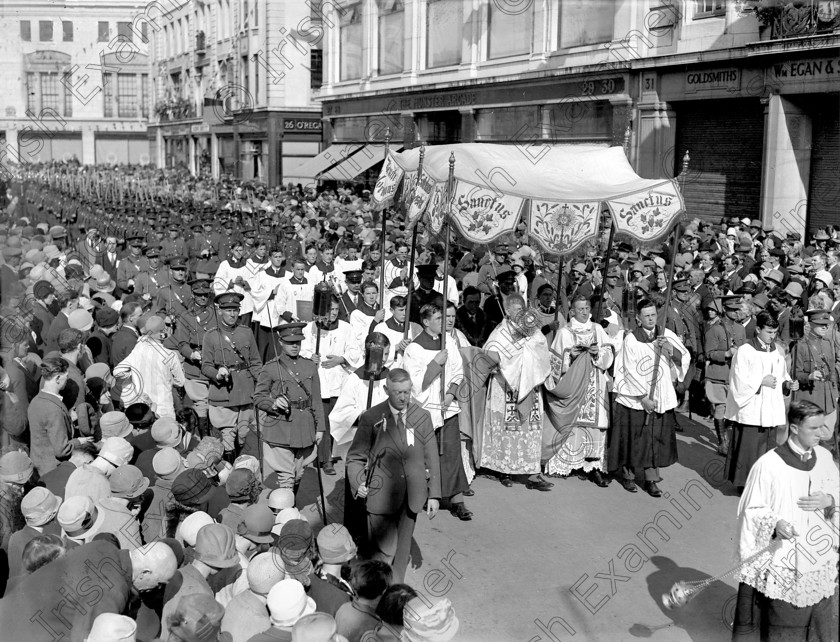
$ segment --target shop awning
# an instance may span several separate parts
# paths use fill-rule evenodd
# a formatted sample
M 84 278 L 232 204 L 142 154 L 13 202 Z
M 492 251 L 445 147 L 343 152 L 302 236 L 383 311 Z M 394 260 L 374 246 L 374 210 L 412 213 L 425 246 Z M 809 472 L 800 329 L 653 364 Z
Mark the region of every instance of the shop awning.
M 316 156 L 305 161 L 296 169 L 292 170 L 289 174 L 296 177 L 315 179 L 320 173 L 325 172 L 340 164 L 351 155 L 362 149 L 364 145 L 360 143 L 353 143 L 351 144 L 334 144 L 321 152 Z
M 385 155 L 385 144 L 369 144 L 359 151 L 349 156 L 340 164 L 323 172 L 317 177 L 321 180 L 349 181 L 362 174 L 378 163 L 384 161 Z M 390 150 L 395 153 L 399 152 L 403 149 L 403 145 L 391 145 Z

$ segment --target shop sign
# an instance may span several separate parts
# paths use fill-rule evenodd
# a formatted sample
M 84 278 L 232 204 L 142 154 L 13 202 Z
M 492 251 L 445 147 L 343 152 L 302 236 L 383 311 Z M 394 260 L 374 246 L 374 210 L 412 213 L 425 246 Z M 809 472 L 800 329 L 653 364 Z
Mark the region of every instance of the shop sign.
M 195 124 L 191 125 L 191 133 L 209 133 L 211 127 L 206 122 L 201 124 Z
M 322 130 L 322 123 L 321 119 L 311 118 L 306 118 L 292 119 L 286 118 L 284 121 L 284 131 L 307 132 L 320 133 Z
M 693 70 L 686 73 L 685 77 L 686 93 L 711 90 L 716 90 L 737 91 L 740 86 L 741 73 L 739 69 L 716 69 L 714 70 Z
M 823 59 L 788 61 L 772 65 L 769 72 L 772 77 L 781 81 L 800 81 L 827 80 L 840 78 L 840 58 L 827 58 Z

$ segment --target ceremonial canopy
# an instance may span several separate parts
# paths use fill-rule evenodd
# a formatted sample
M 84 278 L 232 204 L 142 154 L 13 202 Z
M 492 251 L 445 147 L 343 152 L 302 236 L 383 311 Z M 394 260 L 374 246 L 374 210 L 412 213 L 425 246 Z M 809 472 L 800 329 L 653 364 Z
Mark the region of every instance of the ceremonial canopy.
M 683 197 L 673 179 L 643 179 L 633 171 L 621 147 L 604 148 L 592 145 L 511 145 L 470 143 L 425 147 L 421 163 L 420 147 L 388 155 L 374 192 L 374 201 L 384 207 L 396 198 L 405 204 L 410 223 L 416 223 L 425 212 L 429 226 L 439 232 L 446 217 L 466 239 L 476 243 L 487 243 L 515 230 L 521 219 L 527 223 L 530 236 L 551 253 L 568 254 L 597 234 L 599 214 L 604 206 L 610 211 L 618 235 L 640 244 L 659 242 L 671 229 L 684 209 Z M 454 172 L 451 187 L 449 183 L 450 160 L 454 155 Z

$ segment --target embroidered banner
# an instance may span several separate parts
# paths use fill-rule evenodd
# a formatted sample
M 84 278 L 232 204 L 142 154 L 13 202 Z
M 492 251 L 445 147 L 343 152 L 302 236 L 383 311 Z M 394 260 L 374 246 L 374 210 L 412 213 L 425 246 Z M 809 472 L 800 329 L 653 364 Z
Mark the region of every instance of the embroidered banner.
M 419 220 L 428 207 L 431 194 L 435 184 L 431 177 L 425 171 L 414 180 L 414 186 L 410 191 L 406 191 L 408 202 L 408 226 L 414 226 Z
M 533 238 L 548 252 L 560 255 L 566 255 L 576 251 L 585 241 L 596 238 L 599 209 L 599 202 L 579 203 L 558 203 L 534 200 L 531 205 L 529 220 L 529 235 Z
M 469 241 L 477 243 L 488 243 L 502 235 L 515 231 L 525 199 L 518 196 L 508 195 L 462 181 L 456 181 L 453 200 L 450 210 L 451 218 L 462 235 Z
M 426 210 L 427 216 L 427 221 L 431 232 L 435 235 L 440 234 L 443 226 L 446 215 L 445 209 L 446 207 L 445 199 L 446 193 L 446 187 L 445 183 L 438 183 L 433 186 L 431 195 L 428 201 L 428 206 Z
M 398 188 L 405 174 L 405 170 L 396 163 L 392 154 L 388 152 L 383 167 L 372 194 L 373 202 L 380 208 L 384 208 L 391 204 Z
M 664 181 L 653 188 L 622 197 L 612 198 L 607 201 L 616 227 L 616 232 L 644 244 L 656 242 L 668 234 L 684 209 L 683 201 L 673 181 Z

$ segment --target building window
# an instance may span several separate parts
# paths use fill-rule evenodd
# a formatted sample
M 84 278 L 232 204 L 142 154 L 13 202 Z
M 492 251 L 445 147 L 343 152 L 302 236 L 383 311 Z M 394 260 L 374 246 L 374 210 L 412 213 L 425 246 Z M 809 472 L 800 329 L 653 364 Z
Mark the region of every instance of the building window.
M 73 21 L 62 21 L 63 37 L 63 42 L 72 42 L 74 38 Z
M 73 95 L 71 91 L 62 83 L 62 87 L 64 96 L 64 106 L 63 117 L 72 117 L 72 103 Z
M 149 91 L 149 78 L 148 74 L 141 74 L 141 115 L 144 119 L 149 117 L 149 104 L 150 100 Z
M 42 42 L 49 42 L 53 40 L 53 25 L 52 21 L 39 21 L 39 40 Z
M 42 73 L 40 74 L 41 88 L 41 110 L 49 108 L 60 113 L 61 106 L 58 78 L 58 74 L 55 72 Z
M 340 80 L 359 79 L 362 75 L 362 18 L 361 3 L 347 7 L 341 18 L 340 29 Z
M 378 26 L 378 73 L 382 75 L 399 73 L 403 71 L 404 29 L 404 6 L 402 0 L 378 0 L 379 11 Z
M 38 77 L 36 73 L 28 72 L 26 75 L 26 90 L 27 94 L 26 98 L 27 110 L 35 114 L 39 102 L 38 97 L 39 88 L 38 85 Z
M 254 99 L 254 104 L 259 104 L 260 100 L 260 76 L 259 72 L 260 68 L 260 65 L 258 61 L 258 54 L 255 54 L 253 58 L 254 62 L 254 93 L 253 91 Z
M 590 0 L 564 0 L 560 5 L 560 48 L 564 48 L 608 42 L 613 39 L 615 5 L 611 2 L 594 2 Z
M 130 22 L 117 22 L 117 33 L 123 42 L 133 42 L 133 35 L 132 26 Z
M 516 55 L 530 54 L 533 30 L 533 3 L 529 3 L 525 9 L 515 13 L 500 7 L 497 3 L 490 1 L 489 6 L 489 23 L 488 36 L 489 40 L 488 57 L 492 59 Z
M 476 110 L 476 140 L 485 141 L 496 141 L 529 140 L 540 135 L 541 131 L 540 110 L 539 106 L 521 106 L 517 107 L 482 109 Z
M 696 0 L 694 17 L 695 19 L 702 18 L 721 16 L 725 15 L 725 4 L 724 0 Z
M 317 90 L 321 87 L 323 80 L 323 52 L 319 49 L 310 49 L 310 88 Z
M 98 21 L 98 42 L 109 42 L 109 23 L 106 21 Z
M 144 22 L 141 23 L 141 36 L 143 43 L 147 43 L 149 42 L 148 31 L 148 23 L 144 21 Z
M 103 74 L 103 116 L 106 118 L 112 118 L 114 114 L 113 104 L 114 100 L 113 92 L 114 82 L 113 74 Z
M 250 79 L 249 71 L 250 67 L 249 61 L 247 56 L 243 56 L 241 60 L 241 70 L 243 86 L 245 89 L 246 95 L 253 96 L 251 92 Z
M 117 104 L 118 108 L 117 115 L 121 118 L 137 117 L 138 100 L 137 83 L 137 75 L 133 74 L 117 74 Z
M 464 4 L 462 0 L 428 0 L 426 25 L 427 43 L 426 67 L 430 68 L 460 64 L 462 56 L 463 21 L 463 8 Z
M 20 23 L 20 34 L 21 40 L 27 42 L 31 41 L 31 24 L 29 20 L 25 21 L 21 20 Z

